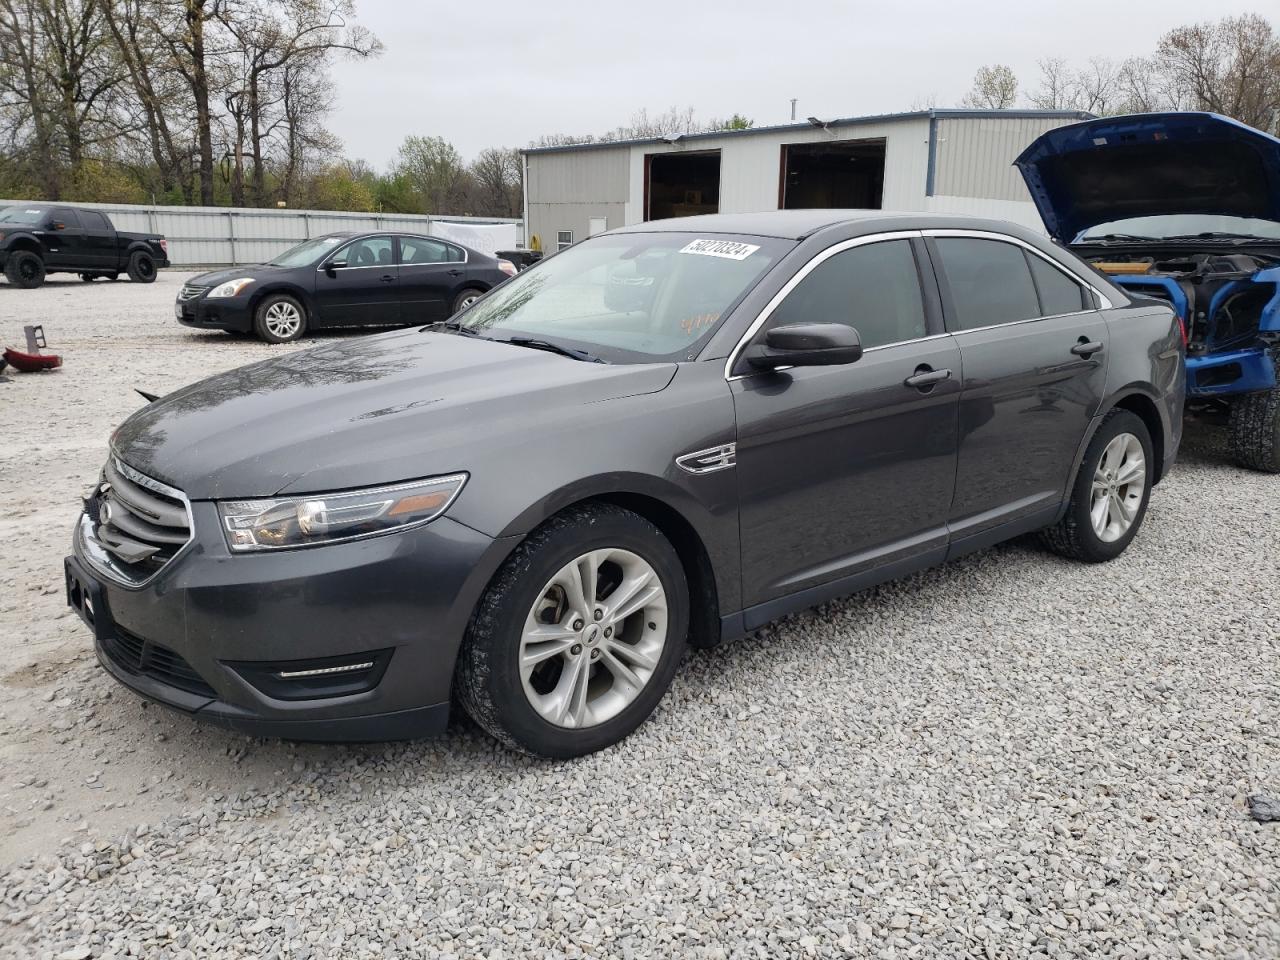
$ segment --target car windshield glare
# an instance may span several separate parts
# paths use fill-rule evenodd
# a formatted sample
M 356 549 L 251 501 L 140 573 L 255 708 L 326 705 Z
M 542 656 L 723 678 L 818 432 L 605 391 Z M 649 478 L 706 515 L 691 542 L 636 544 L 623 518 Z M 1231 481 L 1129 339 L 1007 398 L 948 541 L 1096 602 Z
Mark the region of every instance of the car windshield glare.
M 722 320 L 773 264 L 794 245 L 791 241 L 752 236 L 660 232 L 615 234 L 592 238 L 563 251 L 510 280 L 457 318 L 462 329 L 496 339 L 534 337 L 584 350 L 611 362 L 643 362 L 661 359 L 692 359 Z
M 1075 242 L 1105 239 L 1112 236 L 1119 240 L 1142 239 L 1188 238 L 1206 235 L 1222 238 L 1235 237 L 1280 240 L 1280 223 L 1270 220 L 1222 215 L 1192 214 L 1172 214 L 1124 219 L 1097 225 L 1082 232 Z
M 327 236 L 308 240 L 288 249 L 271 260 L 269 264 L 274 266 L 289 267 L 305 266 L 317 262 L 347 238 L 337 236 Z

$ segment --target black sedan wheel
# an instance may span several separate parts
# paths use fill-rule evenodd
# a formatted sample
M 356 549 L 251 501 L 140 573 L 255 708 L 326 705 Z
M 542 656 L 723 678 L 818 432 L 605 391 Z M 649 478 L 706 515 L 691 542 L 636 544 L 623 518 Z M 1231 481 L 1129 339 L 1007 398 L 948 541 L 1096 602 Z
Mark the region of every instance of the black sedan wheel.
M 20 288 L 29 289 L 41 286 L 45 278 L 45 269 L 42 259 L 32 251 L 19 250 L 9 254 L 5 264 L 5 274 L 9 283 Z
M 284 343 L 294 341 L 302 337 L 306 330 L 306 313 L 301 303 L 287 294 L 273 294 L 264 298 L 258 305 L 254 315 L 254 330 L 261 339 L 269 343 Z
M 606 503 L 576 507 L 547 521 L 516 550 L 496 576 L 474 614 L 458 664 L 456 690 L 468 714 L 488 732 L 510 747 L 543 758 L 567 758 L 593 752 L 620 741 L 648 718 L 666 692 L 685 649 L 689 617 L 687 586 L 679 556 L 656 526 L 632 512 Z
M 453 307 L 454 314 L 458 313 L 470 306 L 484 295 L 483 291 L 475 289 L 465 289 L 455 299 Z

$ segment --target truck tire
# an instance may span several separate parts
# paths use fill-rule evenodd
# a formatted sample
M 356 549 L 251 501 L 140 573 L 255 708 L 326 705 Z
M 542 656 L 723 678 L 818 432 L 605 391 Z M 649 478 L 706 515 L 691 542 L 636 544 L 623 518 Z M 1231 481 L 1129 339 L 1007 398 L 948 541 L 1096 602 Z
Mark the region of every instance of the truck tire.
M 155 281 L 157 272 L 153 258 L 146 252 L 139 250 L 133 252 L 129 259 L 127 270 L 130 281 L 142 283 L 150 283 Z
M 45 277 L 45 267 L 42 259 L 36 253 L 26 250 L 18 250 L 9 254 L 5 264 L 5 275 L 10 284 L 20 288 L 27 289 L 37 288 L 43 284 Z
M 1041 540 L 1048 549 L 1064 557 L 1092 563 L 1106 562 L 1120 555 L 1138 532 L 1145 517 L 1156 467 L 1149 431 L 1141 418 L 1128 410 L 1114 409 L 1106 416 L 1087 448 L 1072 488 L 1067 510 L 1059 523 L 1040 532 Z
M 1231 405 L 1229 424 L 1232 452 L 1238 464 L 1246 468 L 1269 473 L 1280 473 L 1280 385 L 1269 390 L 1247 394 L 1237 398 Z M 1277 365 L 1280 374 L 1280 361 Z

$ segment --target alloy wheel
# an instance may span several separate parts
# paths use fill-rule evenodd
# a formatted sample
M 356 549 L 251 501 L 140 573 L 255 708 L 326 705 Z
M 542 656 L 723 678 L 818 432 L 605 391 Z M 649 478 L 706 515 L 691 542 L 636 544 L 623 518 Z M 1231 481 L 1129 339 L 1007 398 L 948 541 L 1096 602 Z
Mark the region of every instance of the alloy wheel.
M 617 715 L 635 700 L 658 668 L 668 633 L 668 598 L 654 566 L 635 553 L 615 547 L 588 552 L 562 567 L 543 588 L 527 616 L 520 642 L 519 676 L 528 701 L 542 718 L 558 727 L 577 728 L 595 726 Z
M 264 319 L 267 329 L 273 336 L 283 339 L 287 339 L 296 335 L 301 327 L 302 319 L 299 309 L 293 304 L 286 301 L 279 301 L 270 305 L 266 311 Z
M 1121 433 L 1112 439 L 1104 449 L 1095 471 L 1091 493 L 1090 516 L 1094 532 L 1101 541 L 1109 543 L 1120 539 L 1129 531 L 1140 509 L 1146 489 L 1147 469 L 1143 447 L 1138 438 L 1130 433 Z

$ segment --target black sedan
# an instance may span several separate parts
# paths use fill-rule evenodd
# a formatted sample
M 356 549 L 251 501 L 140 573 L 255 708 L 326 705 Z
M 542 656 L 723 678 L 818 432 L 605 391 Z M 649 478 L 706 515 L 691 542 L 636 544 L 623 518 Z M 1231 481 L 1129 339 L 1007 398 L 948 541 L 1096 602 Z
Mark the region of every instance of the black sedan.
M 294 341 L 316 328 L 422 324 L 446 319 L 516 273 L 514 264 L 442 239 L 407 233 L 365 233 L 343 232 L 310 239 L 293 247 L 266 264 L 222 270 L 194 276 L 183 286 L 175 304 L 175 315 L 183 325 L 254 334 L 271 344 Z
M 454 318 L 435 326 L 341 340 L 224 373 L 150 403 L 113 433 L 110 458 L 80 517 L 66 568 L 68 599 L 91 626 L 103 668 L 145 697 L 242 730 L 298 738 L 371 740 L 441 731 L 455 703 L 504 743 L 541 756 L 566 757 L 605 747 L 634 730 L 659 704 L 689 644 L 711 647 L 786 614 L 1035 530 L 1055 553 L 1093 563 L 1117 558 L 1141 528 L 1152 488 L 1173 464 L 1180 438 L 1184 384 L 1181 326 L 1168 305 L 1131 296 L 1062 248 L 1012 224 L 922 214 L 859 216 L 840 211 L 782 211 L 648 223 L 591 238 L 531 267 Z

